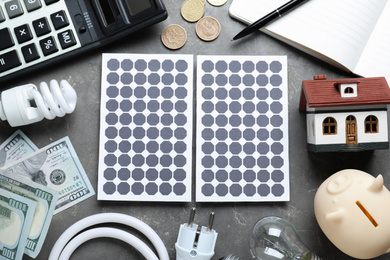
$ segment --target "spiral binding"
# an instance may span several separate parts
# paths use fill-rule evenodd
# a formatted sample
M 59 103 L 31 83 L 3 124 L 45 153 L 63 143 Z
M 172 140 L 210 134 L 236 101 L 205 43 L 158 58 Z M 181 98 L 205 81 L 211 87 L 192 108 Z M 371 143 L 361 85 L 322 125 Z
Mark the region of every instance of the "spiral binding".
M 50 80 L 50 89 L 46 82 L 41 82 L 39 86 L 39 92 L 36 86 L 30 89 L 30 93 L 34 98 L 36 104 L 38 108 L 45 118 L 50 120 L 56 117 L 63 117 L 64 115 L 72 113 L 76 107 L 77 95 L 75 91 L 71 85 L 65 80 L 61 80 L 60 84 L 55 80 Z

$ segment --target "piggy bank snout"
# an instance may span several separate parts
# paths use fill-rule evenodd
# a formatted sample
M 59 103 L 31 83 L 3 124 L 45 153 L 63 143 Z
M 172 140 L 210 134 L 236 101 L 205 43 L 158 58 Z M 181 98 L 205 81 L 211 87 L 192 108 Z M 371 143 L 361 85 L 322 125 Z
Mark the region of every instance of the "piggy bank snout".
M 353 177 L 348 173 L 343 173 L 333 177 L 330 181 L 327 186 L 327 191 L 331 194 L 337 194 L 342 192 L 346 190 L 351 185 L 353 181 Z

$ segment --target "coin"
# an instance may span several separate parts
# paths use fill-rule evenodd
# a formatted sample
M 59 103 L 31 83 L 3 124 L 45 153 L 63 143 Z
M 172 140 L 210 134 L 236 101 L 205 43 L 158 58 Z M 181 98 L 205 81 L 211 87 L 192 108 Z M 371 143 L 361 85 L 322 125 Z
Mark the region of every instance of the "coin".
M 207 16 L 209 17 L 204 17 L 199 20 L 196 25 L 196 32 L 199 38 L 205 41 L 210 41 L 214 40 L 219 36 L 221 29 L 220 23 L 219 23 L 217 19 Z
M 228 0 L 207 0 L 211 5 L 216 6 L 220 6 L 224 5 L 227 1 Z
M 199 20 L 204 14 L 205 10 L 204 4 L 201 1 L 197 0 L 186 0 L 182 5 L 181 10 L 181 14 L 184 19 L 189 22 L 195 22 Z
M 175 24 L 171 24 L 166 27 L 163 31 L 161 35 L 161 39 L 163 44 L 168 48 L 173 50 L 180 49 L 185 43 L 187 39 L 187 34 L 184 28 L 179 25 Z
M 206 0 L 199 0 L 204 6 L 206 4 Z M 187 1 L 189 0 L 185 0 Z

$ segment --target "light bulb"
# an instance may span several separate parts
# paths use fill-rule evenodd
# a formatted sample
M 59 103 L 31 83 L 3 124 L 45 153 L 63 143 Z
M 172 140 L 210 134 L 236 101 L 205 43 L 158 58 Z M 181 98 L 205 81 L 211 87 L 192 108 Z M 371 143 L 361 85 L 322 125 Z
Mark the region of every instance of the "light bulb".
M 46 82 L 41 82 L 39 90 L 34 84 L 28 84 L 12 88 L 1 92 L 0 99 L 0 119 L 4 121 L 8 120 L 9 125 L 13 127 L 31 124 L 40 121 L 44 118 L 46 118 L 50 120 L 56 117 L 62 117 L 73 112 L 76 106 L 77 96 L 76 92 L 70 84 L 66 80 L 62 80 L 59 84 L 56 80 L 50 80 L 50 87 Z
M 322 260 L 308 249 L 303 243 L 299 237 L 296 230 L 293 225 L 286 220 L 273 216 L 260 219 L 254 226 L 250 235 L 250 251 L 253 259 L 264 260 Z

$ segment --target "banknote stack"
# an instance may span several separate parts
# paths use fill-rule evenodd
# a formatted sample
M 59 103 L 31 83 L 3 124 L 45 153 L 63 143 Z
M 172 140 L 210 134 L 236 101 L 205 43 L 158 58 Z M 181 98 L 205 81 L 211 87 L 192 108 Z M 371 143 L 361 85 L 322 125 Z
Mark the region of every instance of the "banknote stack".
M 0 259 L 22 259 L 24 253 L 34 258 L 39 254 L 49 228 L 57 200 L 58 196 L 58 192 L 42 185 L 31 181 L 25 180 L 19 176 L 12 176 L 4 171 L 0 171 Z
M 0 146 L 0 260 L 21 260 L 24 254 L 33 258 L 37 257 L 42 247 L 52 219 L 53 215 L 95 194 L 92 187 L 68 137 L 63 138 L 41 149 L 37 148 L 22 132 L 18 130 Z

